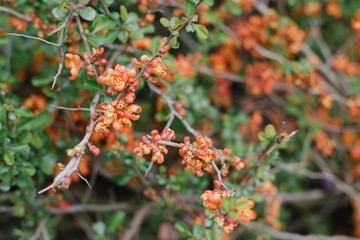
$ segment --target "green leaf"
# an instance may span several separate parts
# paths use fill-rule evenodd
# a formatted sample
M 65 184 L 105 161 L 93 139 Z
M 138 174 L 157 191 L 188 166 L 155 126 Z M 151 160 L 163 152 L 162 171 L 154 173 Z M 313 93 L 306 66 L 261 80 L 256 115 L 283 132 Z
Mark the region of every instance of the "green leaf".
M 42 128 L 51 124 L 53 120 L 49 113 L 45 112 L 40 112 L 36 117 L 32 119 L 28 119 L 24 120 L 21 124 L 17 129 L 18 132 L 21 132 L 25 130 L 30 130 L 35 129 Z
M 178 21 L 177 21 L 173 27 L 175 30 L 177 28 L 185 22 L 185 21 L 186 20 L 182 19 Z
M 185 223 L 181 221 L 177 221 L 175 224 L 175 228 L 178 230 L 181 235 L 181 236 L 186 238 L 191 236 L 191 233 Z
M 83 8 L 78 11 L 81 17 L 86 20 L 88 21 L 92 21 L 94 20 L 96 16 L 96 12 L 93 8 L 89 7 L 85 7 Z
M 31 118 L 33 117 L 33 113 L 27 108 L 25 107 L 21 107 L 19 108 L 14 110 L 15 113 L 18 117 Z
M 275 137 L 276 133 L 275 127 L 273 125 L 269 124 L 265 127 L 265 132 L 267 137 L 270 138 L 271 138 Z
M 177 40 L 177 37 L 173 37 L 171 38 L 169 43 L 172 48 L 174 49 L 178 49 L 180 46 L 180 45 Z
M 238 213 L 237 215 L 234 211 L 230 211 L 228 214 L 229 216 L 235 219 L 236 219 L 240 220 L 239 215 L 238 217 Z
M 2 36 L 1 34 L 0 39 L 0 46 L 3 46 L 8 44 L 9 42 L 9 38 L 8 40 L 7 36 Z
M 27 144 L 15 144 L 11 146 L 10 145 L 10 149 L 11 151 L 16 153 L 17 152 L 28 152 L 30 150 L 30 146 Z
M 101 89 L 98 84 L 97 81 L 91 80 L 86 80 L 84 83 L 84 88 L 85 88 L 91 91 L 96 91 L 101 90 Z
M 175 25 L 179 20 L 179 18 L 177 17 L 172 17 L 170 20 L 170 27 L 173 29 Z
M 161 19 L 160 17 L 160 22 L 164 27 L 169 28 L 170 27 L 170 23 L 168 19 L 163 17 Z
M 185 11 L 187 12 L 188 16 L 192 16 L 194 14 L 195 10 L 195 4 L 191 1 L 187 1 L 187 3 L 186 1 L 184 5 L 185 7 Z
M 195 30 L 194 26 L 192 25 L 194 24 L 189 23 L 191 24 L 186 25 L 185 30 L 188 32 L 194 32 Z
M 153 37 L 151 41 L 151 50 L 152 54 L 155 54 L 161 46 L 161 41 L 159 37 Z
M 127 184 L 131 178 L 132 177 L 126 174 L 117 174 L 119 175 L 115 175 L 113 178 L 116 183 L 121 186 L 123 186 Z
M 213 233 L 211 229 L 205 229 L 205 234 L 206 240 L 213 240 Z
M 126 8 L 122 5 L 120 7 L 120 13 L 121 19 L 123 22 L 124 23 L 125 23 L 128 17 L 128 13 Z
M 229 197 L 225 197 L 224 199 L 223 197 L 222 204 L 222 209 L 226 211 L 227 212 L 230 210 L 231 206 L 231 199 Z
M 53 79 L 48 76 L 35 76 L 37 77 L 33 77 L 31 80 L 33 86 L 43 86 L 49 84 Z
M 63 11 L 58 7 L 53 9 L 51 10 L 53 11 L 51 11 L 54 17 L 58 19 L 62 19 L 66 17 L 67 13 L 67 11 Z
M 200 39 L 207 39 L 209 34 L 208 31 L 205 26 L 204 26 L 200 24 L 193 24 L 194 27 L 197 35 Z
M 3 128 L 1 128 L 0 131 L 0 143 L 3 143 L 5 140 L 7 136 L 7 129 Z
M 5 163 L 10 166 L 12 166 L 14 163 L 14 156 L 13 154 L 9 152 L 5 152 L 4 159 Z
M 195 239 L 200 239 L 204 234 L 204 230 L 198 223 L 194 223 L 193 226 L 193 235 Z
M 264 141 L 267 140 L 266 134 L 263 132 L 259 132 L 258 135 L 258 137 L 260 141 Z
M 98 32 L 104 29 L 108 29 L 111 30 L 116 27 L 116 22 L 107 18 L 103 17 L 97 17 L 93 23 L 92 26 L 93 29 L 91 33 L 93 34 Z
M 108 6 L 113 5 L 111 4 L 115 1 L 113 0 L 104 0 L 105 4 Z
M 26 166 L 24 166 L 19 168 L 20 170 L 20 171 L 24 172 L 30 176 L 33 176 L 35 174 L 36 170 L 34 166 L 30 165 Z
M 107 230 L 109 233 L 113 233 L 116 232 L 117 228 L 122 224 L 126 216 L 124 211 L 117 211 L 112 215 L 108 224 Z
M 33 136 L 30 142 L 30 145 L 37 149 L 39 149 L 43 144 L 43 143 L 42 139 L 38 136 L 34 135 L 36 136 Z
M 210 6 L 213 6 L 214 2 L 214 0 L 203 0 L 202 3 L 202 4 Z
M 89 39 L 92 45 L 96 46 L 94 47 L 99 47 L 103 45 L 104 44 L 106 40 L 105 36 L 101 35 L 90 35 Z
M 104 222 L 100 221 L 97 222 L 92 225 L 92 228 L 96 236 L 100 237 L 104 236 L 106 228 L 106 226 Z
M 249 204 L 248 203 L 248 199 L 244 198 L 240 198 L 236 200 L 236 204 L 235 206 L 237 210 L 246 210 L 244 209 L 248 208 Z

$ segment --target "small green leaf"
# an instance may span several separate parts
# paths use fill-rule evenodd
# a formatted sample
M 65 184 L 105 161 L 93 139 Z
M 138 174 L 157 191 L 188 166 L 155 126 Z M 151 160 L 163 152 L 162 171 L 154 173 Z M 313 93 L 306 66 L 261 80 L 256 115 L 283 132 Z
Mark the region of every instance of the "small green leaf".
M 227 197 L 225 197 L 224 199 L 223 197 L 222 203 L 222 207 L 225 211 L 229 211 L 231 207 L 231 199 Z
M 104 3 L 108 6 L 109 6 L 113 4 L 114 0 L 104 0 Z
M 106 227 L 106 226 L 103 222 L 99 221 L 95 223 L 92 226 L 92 228 L 94 232 L 97 237 L 103 237 L 105 233 Z
M 120 7 L 120 13 L 121 19 L 123 22 L 124 23 L 125 23 L 128 17 L 128 13 L 126 8 L 122 5 Z
M 193 226 L 193 235 L 195 239 L 200 239 L 204 234 L 204 230 L 198 223 L 194 223 Z
M 185 223 L 181 221 L 177 221 L 175 224 L 175 228 L 178 230 L 181 235 L 181 236 L 186 238 L 191 236 L 191 233 Z
M 267 137 L 270 138 L 274 137 L 276 135 L 276 131 L 274 126 L 270 124 L 268 124 L 265 128 L 265 132 Z
M 92 32 L 93 34 L 98 32 L 104 29 L 108 29 L 111 30 L 116 27 L 116 22 L 107 18 L 103 17 L 98 17 L 93 21 L 92 28 L 93 28 Z
M 258 135 L 259 140 L 261 141 L 265 141 L 267 138 L 265 133 L 263 132 L 259 132 Z
M 86 20 L 88 21 L 92 21 L 94 20 L 96 16 L 96 12 L 93 8 L 89 7 L 85 7 L 83 8 L 78 11 L 81 17 Z
M 163 17 L 161 19 L 160 17 L 160 22 L 164 27 L 169 28 L 170 27 L 170 23 L 168 19 Z
M 10 149 L 11 151 L 16 153 L 17 152 L 27 152 L 31 149 L 30 148 L 28 144 L 22 144 L 16 143 L 18 144 L 15 144 L 11 146 L 10 145 Z
M 32 119 L 28 119 L 24 120 L 21 124 L 17 129 L 18 133 L 19 132 L 26 130 L 30 130 L 35 129 L 42 128 L 46 126 L 51 124 L 53 120 L 49 113 L 45 112 L 40 112 L 36 117 Z
M 85 88 L 91 91 L 96 91 L 101 90 L 101 89 L 98 84 L 97 81 L 91 80 L 86 80 L 84 83 L 84 88 Z
M 187 12 L 188 16 L 192 16 L 194 14 L 195 10 L 195 4 L 191 1 L 187 1 L 187 3 L 186 1 L 184 5 L 185 7 L 185 11 Z
M 14 156 L 13 154 L 9 152 L 5 152 L 4 159 L 5 163 L 10 166 L 12 166 L 14 163 Z
M 132 177 L 126 174 L 117 174 L 119 175 L 115 175 L 113 178 L 116 183 L 121 186 L 122 186 L 126 185 L 130 180 L 131 178 Z
M 194 24 L 189 23 L 191 24 L 186 25 L 185 30 L 188 32 L 194 32 L 195 30 L 194 26 L 192 25 Z
M 204 26 L 200 24 L 193 24 L 194 27 L 197 35 L 200 39 L 207 39 L 209 34 L 208 31 L 205 26 Z
M 173 29 L 176 29 L 177 28 L 185 22 L 185 21 L 186 20 L 182 19 L 178 21 L 177 21 L 173 27 Z
M 161 42 L 159 37 L 153 37 L 151 41 L 151 50 L 152 54 L 155 54 L 161 46 Z
M 231 211 L 228 213 L 229 216 L 235 219 L 241 220 L 240 219 L 239 217 L 238 214 L 235 213 L 237 212 Z
M 66 17 L 67 13 L 67 11 L 63 11 L 59 8 L 58 7 L 53 9 L 51 10 L 53 11 L 51 11 L 54 17 L 58 19 L 64 19 L 62 18 Z
M 7 136 L 7 129 L 3 128 L 1 129 L 0 130 L 0 143 L 3 143 L 5 140 Z
M 35 78 L 34 76 L 31 80 L 33 86 L 43 86 L 49 84 L 53 79 L 48 76 L 36 76 Z
M 92 44 L 96 47 L 100 47 L 101 46 L 105 43 L 106 39 L 105 36 L 101 35 L 91 35 L 89 38 L 89 39 L 91 43 Z
M 210 6 L 213 6 L 214 2 L 214 0 L 203 0 L 202 3 L 202 4 Z
M 122 224 L 126 216 L 124 211 L 116 211 L 111 217 L 109 222 L 108 225 L 107 230 L 109 233 L 113 233 L 116 232 L 117 228 Z
M 32 112 L 27 108 L 25 107 L 21 107 L 19 108 L 14 110 L 15 114 L 19 117 L 30 118 L 34 117 L 33 116 Z
M 236 200 L 236 206 L 235 206 L 237 210 L 246 210 L 244 209 L 248 208 L 249 204 L 248 203 L 248 199 L 244 198 L 240 198 Z
M 178 49 L 180 46 L 180 45 L 177 40 L 177 37 L 173 37 L 171 38 L 169 43 L 172 48 L 174 49 Z
M 30 176 L 33 176 L 35 174 L 36 170 L 34 166 L 30 165 L 26 166 L 24 166 L 19 168 L 20 170 L 20 171 L 24 172 Z
M 170 20 L 170 27 L 173 29 L 175 25 L 179 20 L 179 18 L 177 17 L 172 17 Z
M 43 143 L 42 139 L 38 136 L 34 135 L 36 136 L 33 136 L 30 142 L 30 145 L 37 149 L 39 149 L 43 144 Z
M 211 229 L 205 229 L 205 234 L 206 240 L 213 240 L 213 233 Z

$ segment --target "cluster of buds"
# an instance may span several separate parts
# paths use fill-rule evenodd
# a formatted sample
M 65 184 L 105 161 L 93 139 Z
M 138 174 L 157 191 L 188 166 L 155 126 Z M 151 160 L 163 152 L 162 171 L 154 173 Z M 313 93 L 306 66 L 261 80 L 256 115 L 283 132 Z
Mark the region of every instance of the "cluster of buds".
M 207 208 L 212 211 L 211 216 L 218 225 L 226 232 L 232 232 L 234 228 L 239 224 L 239 220 L 245 223 L 255 219 L 257 215 L 255 211 L 251 210 L 255 204 L 252 199 L 238 198 L 239 199 L 229 198 L 225 190 L 220 190 L 221 183 L 217 180 L 214 181 L 215 188 L 213 191 L 207 190 L 200 196 L 203 201 L 203 206 Z
M 95 116 L 92 117 L 96 119 L 99 116 L 97 125 L 95 127 L 95 131 L 100 132 L 106 137 L 110 132 L 109 128 L 112 123 L 113 128 L 119 132 L 123 132 L 127 129 L 131 128 L 132 124 L 131 120 L 135 121 L 139 119 L 141 115 L 137 115 L 143 110 L 139 105 L 133 104 L 126 106 L 127 103 L 131 103 L 134 101 L 135 97 L 134 91 L 128 91 L 125 95 L 121 100 L 115 100 L 110 104 L 104 102 L 100 104 L 100 109 L 95 109 Z
M 70 157 L 84 155 L 85 153 L 85 146 L 77 145 L 72 149 L 67 149 L 67 151 L 66 151 L 68 156 Z
M 236 170 L 239 170 L 245 168 L 246 159 L 242 159 L 236 156 L 230 156 L 231 152 L 231 149 L 228 147 L 222 151 L 223 158 L 229 162 Z
M 103 73 L 105 71 L 105 67 L 108 62 L 107 60 L 103 58 L 99 58 L 104 52 L 104 48 L 102 47 L 98 48 L 93 48 L 92 51 L 90 58 L 88 57 L 87 53 L 84 53 L 83 56 L 85 63 L 87 66 L 87 75 L 91 77 L 95 76 L 93 66 L 92 68 L 91 62 L 93 62 L 96 67 L 97 65 L 100 72 L 101 73 Z
M 212 169 L 211 163 L 212 159 L 216 159 L 216 151 L 211 148 L 213 141 L 209 138 L 201 135 L 197 135 L 194 142 L 190 144 L 190 137 L 184 137 L 184 143 L 179 144 L 180 149 L 179 150 L 179 155 L 183 157 L 182 164 L 186 164 L 185 170 L 190 171 L 198 176 L 203 176 L 204 172 L 201 170 L 203 169 L 211 173 Z
M 179 114 L 184 117 L 186 115 L 186 111 L 183 107 L 183 103 L 181 102 L 177 102 L 176 104 L 175 102 L 175 107 Z
M 99 148 L 98 148 L 90 142 L 87 143 L 87 144 L 90 151 L 96 156 L 98 156 L 100 153 L 101 152 Z
M 151 161 L 156 162 L 160 164 L 164 162 L 164 154 L 168 154 L 168 150 L 165 145 L 157 143 L 160 141 L 171 141 L 175 139 L 175 133 L 172 129 L 168 128 L 160 135 L 158 131 L 154 129 L 154 130 L 151 131 L 151 137 L 149 136 L 143 136 L 141 139 L 142 141 L 138 147 L 134 149 L 134 153 L 138 153 L 137 154 L 138 157 L 142 157 L 143 155 L 147 155 L 151 153 L 152 153 L 152 156 Z
M 107 85 L 111 87 L 113 92 L 122 91 L 126 88 L 126 87 L 131 85 L 133 88 L 137 88 L 140 84 L 139 80 L 135 80 L 136 76 L 136 70 L 134 69 L 127 69 L 124 65 L 120 65 L 118 63 L 113 70 L 111 67 L 108 71 L 98 78 L 99 82 L 103 84 Z
M 146 64 L 149 60 L 149 59 L 146 55 L 142 55 L 140 59 L 140 62 L 138 59 L 134 58 L 132 59 L 132 63 L 135 68 L 143 68 L 145 65 L 144 73 L 143 71 L 143 76 L 145 79 L 149 79 L 151 75 L 152 74 L 156 75 L 160 77 L 165 77 L 167 73 L 167 67 L 160 61 L 162 60 L 161 57 L 157 57 L 155 58 L 150 62 L 146 65 Z

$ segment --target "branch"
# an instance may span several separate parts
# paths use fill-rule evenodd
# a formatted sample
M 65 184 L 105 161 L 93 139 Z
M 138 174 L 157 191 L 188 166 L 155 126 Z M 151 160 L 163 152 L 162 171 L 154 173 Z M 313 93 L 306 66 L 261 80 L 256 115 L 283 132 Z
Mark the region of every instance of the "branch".
M 139 231 L 142 223 L 147 214 L 151 211 L 152 205 L 153 204 L 149 203 L 144 205 L 136 212 L 134 217 L 123 237 L 122 240 L 132 240 Z
M 33 39 L 38 40 L 50 45 L 57 47 L 58 45 L 54 43 L 50 42 L 39 37 L 36 37 L 23 34 L 11 33 L 6 33 L 6 35 L 13 36 L 23 37 Z
M 55 108 L 62 110 L 75 111 L 90 111 L 90 109 L 88 108 L 83 108 L 79 106 L 76 108 L 68 108 L 60 106 L 53 105 L 51 104 L 46 104 L 48 105 Z
M 80 155 L 73 156 L 69 162 L 66 166 L 54 179 L 53 183 L 49 186 L 39 191 L 38 194 L 45 192 L 50 189 L 54 189 L 55 185 L 63 183 L 65 179 L 71 176 L 73 172 L 75 172 L 78 168 L 78 166 L 82 157 L 81 153 Z M 92 134 L 94 128 L 98 120 L 94 120 L 91 118 L 90 123 L 86 130 L 87 131 L 82 141 L 77 145 L 81 146 L 85 146 L 89 140 Z M 92 116 L 94 113 L 94 111 L 98 102 L 100 98 L 100 91 L 98 91 L 95 95 L 91 103 L 90 110 L 90 115 Z
M 103 212 L 107 211 L 124 210 L 128 210 L 129 208 L 129 204 L 127 203 L 110 203 L 106 204 L 82 204 L 72 205 L 66 208 L 59 208 L 51 207 L 53 208 L 48 208 L 47 212 L 51 214 L 57 215 L 70 214 L 84 212 Z
M 256 231 L 266 232 L 268 234 L 279 240 L 360 240 L 359 238 L 350 237 L 346 236 L 338 235 L 333 236 L 315 235 L 302 235 L 294 233 L 278 231 L 264 224 L 256 222 L 252 222 L 244 223 L 240 221 L 239 222 L 239 223 L 248 228 L 254 229 Z
M 11 14 L 20 19 L 24 20 L 28 22 L 30 22 L 33 20 L 30 17 L 26 16 L 15 11 L 9 8 L 0 6 L 0 11 L 5 12 Z

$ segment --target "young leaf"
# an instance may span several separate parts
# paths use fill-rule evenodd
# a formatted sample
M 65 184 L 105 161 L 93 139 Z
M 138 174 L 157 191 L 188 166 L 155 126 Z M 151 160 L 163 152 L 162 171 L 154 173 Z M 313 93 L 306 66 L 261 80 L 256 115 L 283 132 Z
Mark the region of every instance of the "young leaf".
M 89 7 L 85 7 L 83 8 L 78 11 L 81 17 L 86 20 L 88 21 L 92 21 L 94 20 L 96 16 L 96 12 L 93 8 Z
M 192 1 L 188 1 L 184 3 L 185 7 L 185 10 L 187 13 L 189 17 L 193 15 L 195 11 L 195 5 Z
M 120 13 L 121 19 L 123 22 L 124 23 L 126 22 L 128 15 L 127 9 L 122 5 L 120 7 Z
M 168 19 L 163 17 L 161 19 L 160 17 L 160 22 L 164 27 L 169 28 L 170 27 L 170 23 Z
M 191 233 L 185 223 L 181 221 L 177 221 L 175 224 L 175 228 L 178 230 L 181 235 L 181 236 L 186 238 L 191 236 Z
M 13 154 L 9 152 L 5 152 L 4 159 L 5 163 L 10 166 L 12 166 L 14 163 L 14 156 Z
M 208 31 L 205 26 L 204 26 L 200 24 L 193 24 L 194 27 L 196 32 L 197 36 L 202 39 L 207 39 L 209 34 Z

